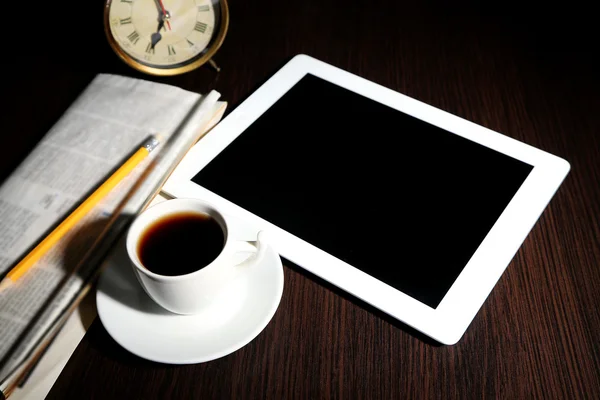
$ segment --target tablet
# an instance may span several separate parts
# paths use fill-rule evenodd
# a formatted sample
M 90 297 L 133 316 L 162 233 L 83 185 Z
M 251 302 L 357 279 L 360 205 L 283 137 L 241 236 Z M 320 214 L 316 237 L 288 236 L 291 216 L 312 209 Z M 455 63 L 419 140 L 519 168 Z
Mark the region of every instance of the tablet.
M 251 221 L 268 232 L 272 245 L 283 257 L 441 343 L 454 345 L 461 337 L 570 169 L 566 160 L 470 122 L 305 55 L 298 55 L 286 64 L 190 150 L 163 189 L 173 197 L 193 197 L 211 201 L 226 212 Z

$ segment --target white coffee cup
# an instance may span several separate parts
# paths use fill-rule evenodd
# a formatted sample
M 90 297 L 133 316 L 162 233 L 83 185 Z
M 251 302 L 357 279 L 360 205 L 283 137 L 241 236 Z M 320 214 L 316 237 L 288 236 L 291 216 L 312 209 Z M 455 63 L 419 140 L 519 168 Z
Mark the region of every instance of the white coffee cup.
M 135 274 L 146 293 L 158 304 L 169 311 L 180 314 L 193 314 L 199 312 L 215 300 L 218 295 L 241 274 L 247 271 L 262 260 L 266 251 L 266 246 L 264 242 L 264 232 L 258 232 L 256 242 L 241 240 L 235 237 L 235 231 L 225 216 L 209 203 L 195 199 L 172 199 L 157 204 L 145 210 L 134 220 L 127 233 L 126 246 Z M 207 214 L 215 220 L 223 230 L 224 244 L 220 254 L 212 262 L 205 266 L 199 265 L 198 270 L 184 275 L 168 276 L 155 273 L 147 269 L 140 260 L 138 252 L 139 243 L 145 231 L 151 227 L 157 221 L 170 215 L 189 212 Z M 250 251 L 255 253 L 240 264 L 235 264 L 234 260 L 237 253 Z

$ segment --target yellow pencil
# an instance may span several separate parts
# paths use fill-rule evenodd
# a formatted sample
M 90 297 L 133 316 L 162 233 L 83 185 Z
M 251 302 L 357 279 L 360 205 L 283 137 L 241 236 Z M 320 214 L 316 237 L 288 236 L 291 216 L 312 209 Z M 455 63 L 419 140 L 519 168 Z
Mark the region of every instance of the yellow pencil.
M 116 171 L 64 220 L 30 252 L 9 272 L 0 284 L 0 290 L 16 281 L 27 271 L 49 250 L 85 216 L 120 182 L 142 161 L 155 149 L 159 142 L 155 136 L 151 136 L 139 150 L 138 150 Z

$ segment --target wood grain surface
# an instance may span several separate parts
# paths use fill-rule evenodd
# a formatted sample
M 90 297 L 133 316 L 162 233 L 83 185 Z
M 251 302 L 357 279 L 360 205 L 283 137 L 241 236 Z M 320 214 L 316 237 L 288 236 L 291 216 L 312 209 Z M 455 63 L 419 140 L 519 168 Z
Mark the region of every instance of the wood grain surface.
M 582 10 L 571 3 L 553 11 L 546 4 L 542 14 L 525 12 L 523 8 L 485 9 L 475 3 L 411 2 L 374 0 L 367 2 L 324 0 L 250 2 L 232 0 L 230 31 L 215 59 L 223 70 L 218 74 L 207 67 L 173 78 L 147 78 L 126 67 L 111 51 L 102 32 L 102 1 L 72 3 L 66 11 L 59 5 L 43 5 L 26 24 L 41 33 L 37 41 L 14 43 L 4 81 L 2 127 L 11 149 L 0 158 L 1 179 L 8 175 L 97 72 L 110 72 L 165 82 L 202 93 L 214 88 L 221 92 L 230 112 L 295 54 L 305 53 L 390 88 L 569 160 L 572 170 L 458 344 L 442 347 L 285 261 L 285 286 L 282 301 L 272 321 L 256 339 L 235 353 L 209 363 L 186 366 L 162 365 L 139 359 L 118 346 L 96 319 L 54 386 L 48 398 L 172 399 L 179 398 L 491 398 L 600 399 L 600 224 L 600 156 L 597 35 L 591 10 Z M 510 17 L 493 16 L 505 11 Z

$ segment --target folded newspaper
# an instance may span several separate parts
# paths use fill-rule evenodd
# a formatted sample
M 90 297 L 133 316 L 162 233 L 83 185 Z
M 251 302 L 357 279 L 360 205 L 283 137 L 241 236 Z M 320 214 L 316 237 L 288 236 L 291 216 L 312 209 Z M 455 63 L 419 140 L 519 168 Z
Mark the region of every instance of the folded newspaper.
M 32 152 L 0 187 L 0 276 L 4 276 L 30 249 L 129 156 L 151 134 L 161 135 L 161 144 L 85 218 L 30 270 L 14 284 L 0 291 L 0 381 L 3 385 L 34 354 L 42 339 L 54 329 L 95 272 L 92 265 L 81 265 L 110 222 L 117 213 L 131 213 L 148 203 L 177 163 L 194 143 L 223 116 L 226 102 L 217 101 L 219 94 L 213 91 L 204 96 L 169 85 L 115 75 L 100 74 L 90 84 L 45 136 Z

